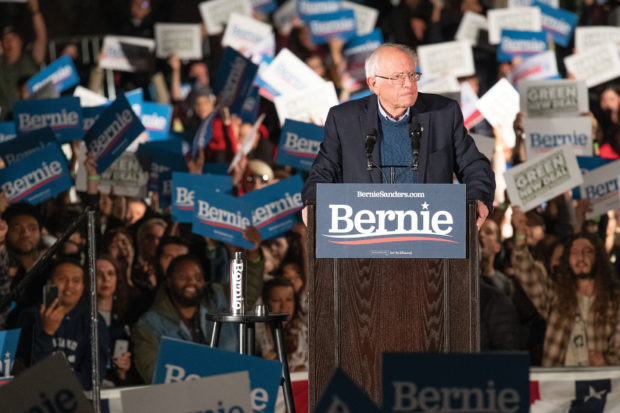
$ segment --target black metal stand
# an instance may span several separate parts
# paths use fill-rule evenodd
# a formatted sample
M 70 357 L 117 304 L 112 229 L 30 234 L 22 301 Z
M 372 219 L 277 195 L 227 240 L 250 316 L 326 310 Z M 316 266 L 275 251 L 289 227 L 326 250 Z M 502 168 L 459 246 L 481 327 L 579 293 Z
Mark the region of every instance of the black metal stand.
M 207 320 L 214 323 L 211 340 L 211 347 L 218 347 L 220 332 L 222 323 L 235 323 L 239 324 L 239 348 L 241 354 L 255 355 L 254 341 L 255 337 L 255 323 L 260 322 L 269 324 L 273 333 L 274 341 L 279 359 L 283 365 L 281 386 L 282 386 L 286 408 L 288 413 L 296 413 L 292 392 L 292 388 L 286 351 L 284 345 L 282 327 L 282 323 L 287 320 L 288 314 L 244 315 L 232 315 L 229 313 L 206 314 Z

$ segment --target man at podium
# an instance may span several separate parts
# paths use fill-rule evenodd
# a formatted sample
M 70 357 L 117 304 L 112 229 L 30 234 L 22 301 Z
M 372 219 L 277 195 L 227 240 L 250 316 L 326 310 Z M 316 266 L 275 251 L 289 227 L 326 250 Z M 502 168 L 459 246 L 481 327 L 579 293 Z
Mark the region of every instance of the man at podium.
M 316 199 L 316 183 L 453 183 L 453 172 L 459 181 L 467 185 L 467 198 L 476 200 L 478 214 L 477 225 L 479 229 L 491 210 L 495 188 L 494 174 L 487 158 L 479 152 L 464 126 L 461 110 L 456 101 L 438 95 L 418 93 L 417 82 L 421 75 L 416 69 L 416 56 L 413 50 L 401 44 L 384 44 L 375 50 L 368 58 L 365 65 L 367 83 L 373 94 L 364 98 L 343 103 L 330 109 L 325 125 L 323 142 L 311 169 L 302 193 L 304 201 Z

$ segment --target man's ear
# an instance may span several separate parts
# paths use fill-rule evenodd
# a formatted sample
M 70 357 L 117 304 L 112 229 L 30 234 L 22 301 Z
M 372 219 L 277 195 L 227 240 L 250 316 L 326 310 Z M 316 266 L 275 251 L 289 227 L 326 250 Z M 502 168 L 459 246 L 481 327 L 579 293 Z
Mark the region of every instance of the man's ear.
M 375 92 L 376 78 L 374 77 L 367 77 L 366 80 L 366 82 L 370 89 L 373 93 Z

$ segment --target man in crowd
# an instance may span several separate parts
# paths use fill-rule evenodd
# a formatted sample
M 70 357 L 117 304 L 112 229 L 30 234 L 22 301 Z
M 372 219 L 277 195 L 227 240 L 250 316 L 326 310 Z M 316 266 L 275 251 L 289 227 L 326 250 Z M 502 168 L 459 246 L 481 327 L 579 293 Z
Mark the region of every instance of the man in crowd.
M 25 366 L 29 366 L 57 352 L 62 352 L 73 369 L 83 387 L 87 390 L 92 388 L 91 370 L 90 321 L 90 312 L 88 307 L 82 299 L 85 287 L 85 272 L 78 262 L 68 259 L 64 259 L 56 262 L 52 265 L 47 285 L 58 287 L 58 298 L 44 306 L 32 306 L 23 311 L 19 316 L 17 325 L 21 330 L 20 342 L 16 356 Z M 109 339 L 104 319 L 99 314 L 99 350 L 100 366 L 105 366 Z M 101 381 L 105 373 L 105 369 L 101 369 Z
M 600 240 L 594 234 L 577 234 L 566 245 L 557 270 L 555 280 L 550 277 L 542 263 L 534 260 L 527 246 L 527 216 L 517 207 L 513 207 L 513 223 L 515 230 L 515 245 L 511 257 L 515 275 L 530 299 L 547 322 L 544 345 L 542 365 L 547 367 L 564 366 L 600 366 L 620 364 L 620 288 L 614 274 L 613 268 Z
M 461 110 L 457 102 L 437 95 L 418 93 L 417 84 L 420 74 L 416 72 L 416 54 L 406 46 L 395 44 L 384 44 L 375 50 L 366 61 L 366 73 L 367 83 L 373 94 L 368 97 L 347 102 L 330 109 L 325 125 L 324 139 L 303 190 L 303 201 L 315 199 L 316 183 L 382 183 L 382 173 L 377 169 L 367 171 L 367 161 L 378 165 L 419 165 L 419 167 L 398 168 L 396 183 L 452 183 L 454 173 L 459 181 L 467 185 L 467 197 L 477 201 L 478 211 L 478 229 L 482 225 L 492 206 L 495 188 L 494 174 L 487 158 L 478 151 L 474 142 L 465 129 Z M 376 143 L 371 152 L 371 159 L 367 160 L 365 138 L 369 135 L 375 135 Z M 419 159 L 413 154 L 412 147 L 419 146 Z M 420 133 L 419 142 L 414 146 L 414 141 Z

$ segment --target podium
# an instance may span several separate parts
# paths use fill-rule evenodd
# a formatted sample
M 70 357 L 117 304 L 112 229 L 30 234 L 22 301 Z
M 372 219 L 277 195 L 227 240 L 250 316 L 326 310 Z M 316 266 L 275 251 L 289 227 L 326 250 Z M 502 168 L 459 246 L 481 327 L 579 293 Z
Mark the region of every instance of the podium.
M 341 369 L 380 406 L 382 391 L 382 372 L 381 355 L 385 352 L 478 352 L 480 347 L 479 328 L 478 255 L 479 250 L 475 201 L 467 201 L 466 259 L 317 259 L 315 252 L 316 221 L 314 204 L 308 204 L 308 234 L 309 338 L 309 408 L 313 412 L 336 367 Z

